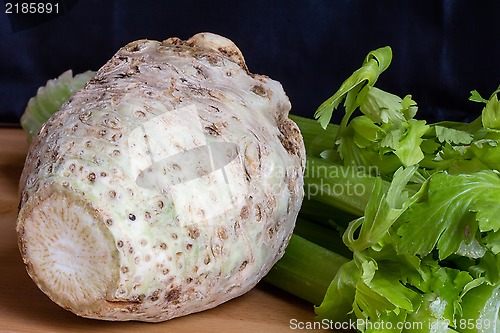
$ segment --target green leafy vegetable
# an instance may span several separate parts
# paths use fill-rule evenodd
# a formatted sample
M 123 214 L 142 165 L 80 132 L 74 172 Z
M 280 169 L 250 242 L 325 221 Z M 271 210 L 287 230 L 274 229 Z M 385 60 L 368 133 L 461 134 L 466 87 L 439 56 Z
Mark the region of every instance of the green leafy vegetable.
M 406 185 L 412 176 L 416 169 L 415 167 L 405 169 L 399 169 L 395 174 L 389 188 L 385 190 L 380 179 L 376 183 L 369 201 L 366 206 L 364 215 L 350 224 L 344 235 L 344 242 L 353 252 L 360 251 L 377 245 L 388 232 L 390 227 L 405 210 L 410 205 L 418 199 L 417 193 L 410 198 L 408 192 L 404 190 Z M 356 231 L 360 232 L 355 236 Z
M 370 52 L 365 59 L 361 68 L 356 71 L 344 82 L 336 93 L 322 104 L 315 113 L 315 117 L 319 122 L 323 128 L 326 128 L 332 116 L 333 110 L 337 108 L 344 98 L 345 100 L 346 114 L 343 119 L 340 127 L 344 129 L 347 122 L 356 108 L 360 106 L 364 101 L 369 90 L 375 83 L 382 72 L 388 68 L 392 59 L 392 51 L 390 47 L 384 47 Z
M 482 121 L 483 125 L 486 129 L 498 131 L 500 130 L 500 104 L 498 98 L 495 93 L 487 102 L 483 112 Z
M 445 173 L 434 174 L 429 180 L 426 201 L 414 204 L 408 211 L 404 217 L 405 223 L 397 230 L 401 237 L 399 244 L 399 251 L 424 256 L 428 254 L 434 249 L 439 250 L 439 259 L 444 259 L 457 251 L 462 242 L 469 243 L 482 233 L 499 231 L 500 225 L 500 207 L 499 203 L 500 193 L 500 178 L 498 172 L 486 170 L 475 173 L 452 175 Z
M 94 76 L 95 72 L 89 71 L 73 76 L 72 71 L 68 70 L 55 79 L 49 80 L 44 87 L 40 87 L 37 92 L 36 96 L 32 97 L 29 101 L 25 111 L 22 116 L 20 121 L 23 128 L 28 135 L 30 142 L 38 133 L 43 124 L 50 118 L 50 116 L 59 110 L 63 103 L 67 101 L 69 97 L 79 90 Z
M 379 74 L 386 70 L 392 59 L 391 49 L 387 47 L 370 52 L 360 68 L 344 82 L 336 93 L 319 107 L 315 114 L 319 123 L 316 129 L 307 118 L 294 117 L 304 135 L 308 157 L 307 171 L 305 179 L 306 200 L 299 216 L 321 224 L 331 231 L 323 231 L 322 238 L 309 237 L 306 241 L 316 242 L 350 260 L 338 267 L 338 260 L 331 263 L 337 274 L 332 278 L 321 302 L 313 301 L 318 320 L 326 319 L 335 322 L 355 321 L 360 332 L 497 332 L 500 315 L 500 153 L 500 104 L 497 97 L 500 87 L 487 100 L 474 90 L 470 100 L 485 104 L 480 116 L 470 123 L 446 121 L 430 124 L 416 118 L 418 106 L 409 94 L 402 98 L 375 87 Z M 301 266 L 296 259 L 296 269 L 308 270 L 299 288 L 315 283 L 309 276 L 325 276 L 308 266 Z M 342 188 L 358 186 L 358 192 L 354 193 L 315 190 L 319 184 L 328 184 L 331 189 L 337 184 Z M 298 252 L 292 243 L 285 253 L 284 262 L 289 252 L 306 263 L 314 258 L 314 253 Z M 279 286 L 289 279 L 287 273 L 277 274 L 281 261 L 271 272 L 271 282 Z M 329 123 L 332 115 L 344 100 L 345 113 L 339 125 Z M 320 167 L 324 170 L 339 169 L 342 173 L 319 173 L 313 171 Z M 339 232 L 342 233 L 342 242 L 352 253 L 345 253 L 345 247 L 339 246 Z M 303 225 L 295 233 L 307 234 Z M 329 266 L 329 261 L 321 261 L 321 267 Z M 321 291 L 327 282 L 321 280 Z M 357 109 L 361 114 L 353 117 Z M 348 173 L 344 170 L 362 171 Z
M 338 147 L 337 163 L 341 163 L 345 165 L 369 168 L 373 166 L 377 167 L 380 175 L 388 177 L 401 166 L 407 167 L 418 163 L 425 157 L 419 144 L 423 141 L 422 136 L 429 130 L 425 121 L 413 119 L 417 111 L 416 104 L 409 94 L 403 98 L 374 87 L 379 75 L 391 64 L 392 52 L 389 46 L 370 52 L 360 69 L 355 72 L 346 80 L 335 94 L 318 108 L 315 115 L 324 128 L 330 120 L 333 112 L 343 99 L 346 112 L 339 127 L 335 141 Z M 353 113 L 358 108 L 364 115 L 351 119 Z

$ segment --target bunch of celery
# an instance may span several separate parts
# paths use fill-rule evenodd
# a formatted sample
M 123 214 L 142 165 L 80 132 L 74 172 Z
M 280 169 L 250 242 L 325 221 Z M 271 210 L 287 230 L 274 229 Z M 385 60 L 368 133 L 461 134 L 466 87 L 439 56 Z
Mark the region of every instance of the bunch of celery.
M 362 332 L 496 332 L 499 326 L 500 286 L 500 118 L 499 88 L 486 100 L 474 91 L 470 100 L 485 103 L 481 116 L 471 123 L 445 122 L 430 124 L 415 118 L 417 106 L 410 95 L 401 98 L 375 87 L 376 80 L 392 61 L 392 49 L 385 47 L 369 53 L 362 66 L 347 79 L 336 93 L 319 107 L 315 115 L 318 121 L 294 116 L 293 120 L 299 125 L 306 143 L 307 161 L 305 180 L 306 196 L 293 237 L 282 260 L 277 263 L 266 278 L 269 282 L 314 304 L 318 320 L 333 323 L 356 322 L 356 329 Z M 339 125 L 330 124 L 332 113 L 343 102 L 345 114 Z M 342 325 L 328 327 L 347 327 Z

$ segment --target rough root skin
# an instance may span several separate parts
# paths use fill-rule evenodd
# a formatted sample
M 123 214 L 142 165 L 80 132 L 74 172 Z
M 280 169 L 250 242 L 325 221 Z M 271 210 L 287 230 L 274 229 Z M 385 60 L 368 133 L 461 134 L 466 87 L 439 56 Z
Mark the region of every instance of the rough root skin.
M 44 125 L 30 147 L 20 183 L 20 211 L 17 226 L 20 250 L 29 274 L 42 291 L 58 304 L 80 316 L 108 320 L 133 320 L 158 322 L 211 308 L 252 289 L 282 255 L 291 235 L 303 197 L 303 174 L 305 163 L 305 148 L 298 128 L 288 117 L 290 103 L 280 84 L 267 77 L 249 73 L 240 50 L 229 40 L 215 34 L 201 33 L 185 41 L 173 37 L 162 42 L 145 40 L 135 41 L 120 49 L 72 99 Z M 173 133 L 161 148 L 178 154 L 178 162 L 160 165 L 156 168 L 141 168 L 133 139 L 154 140 L 154 132 L 135 137 L 137 130 L 159 117 L 163 117 L 158 133 Z M 201 145 L 195 134 L 175 131 L 190 122 L 199 127 L 207 141 L 216 143 L 229 163 L 210 173 L 196 157 L 204 156 L 204 149 L 194 156 L 185 154 L 187 149 Z M 205 208 L 224 206 L 217 185 L 221 182 L 220 169 L 231 182 L 230 194 L 244 193 L 243 197 L 230 197 L 230 204 L 212 217 Z M 203 195 L 181 198 L 174 191 L 188 186 L 192 170 L 203 180 Z M 198 165 L 198 169 L 182 170 L 185 161 Z M 185 181 L 179 185 L 172 182 L 172 174 Z M 141 173 L 134 173 L 139 164 Z

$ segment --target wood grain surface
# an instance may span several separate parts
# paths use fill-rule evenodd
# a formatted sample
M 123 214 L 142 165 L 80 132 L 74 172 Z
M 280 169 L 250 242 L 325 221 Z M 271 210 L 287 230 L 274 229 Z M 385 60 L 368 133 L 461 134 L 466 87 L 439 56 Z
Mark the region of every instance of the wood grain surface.
M 28 147 L 25 136 L 20 129 L 0 128 L 0 333 L 27 332 L 31 333 L 46 332 L 112 332 L 127 333 L 138 332 L 142 333 L 165 332 L 263 332 L 291 332 L 290 321 L 295 320 L 304 323 L 314 321 L 313 309 L 311 305 L 266 284 L 262 283 L 245 295 L 210 310 L 161 323 L 154 324 L 135 322 L 108 322 L 81 318 L 59 307 L 40 291 L 27 274 L 19 254 L 15 230 L 18 202 L 18 183 Z

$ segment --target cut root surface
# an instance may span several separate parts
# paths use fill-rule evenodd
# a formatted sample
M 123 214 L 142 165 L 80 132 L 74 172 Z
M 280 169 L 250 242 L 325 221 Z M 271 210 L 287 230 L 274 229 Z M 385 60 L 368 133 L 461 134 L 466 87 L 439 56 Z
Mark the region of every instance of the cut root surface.
M 83 315 L 87 313 L 98 313 L 108 297 L 114 293 L 118 277 L 118 253 L 111 234 L 104 224 L 101 214 L 88 203 L 81 199 L 73 192 L 64 190 L 52 191 L 46 189 L 37 193 L 21 210 L 18 228 L 22 253 L 30 275 L 42 291 L 62 307 Z

